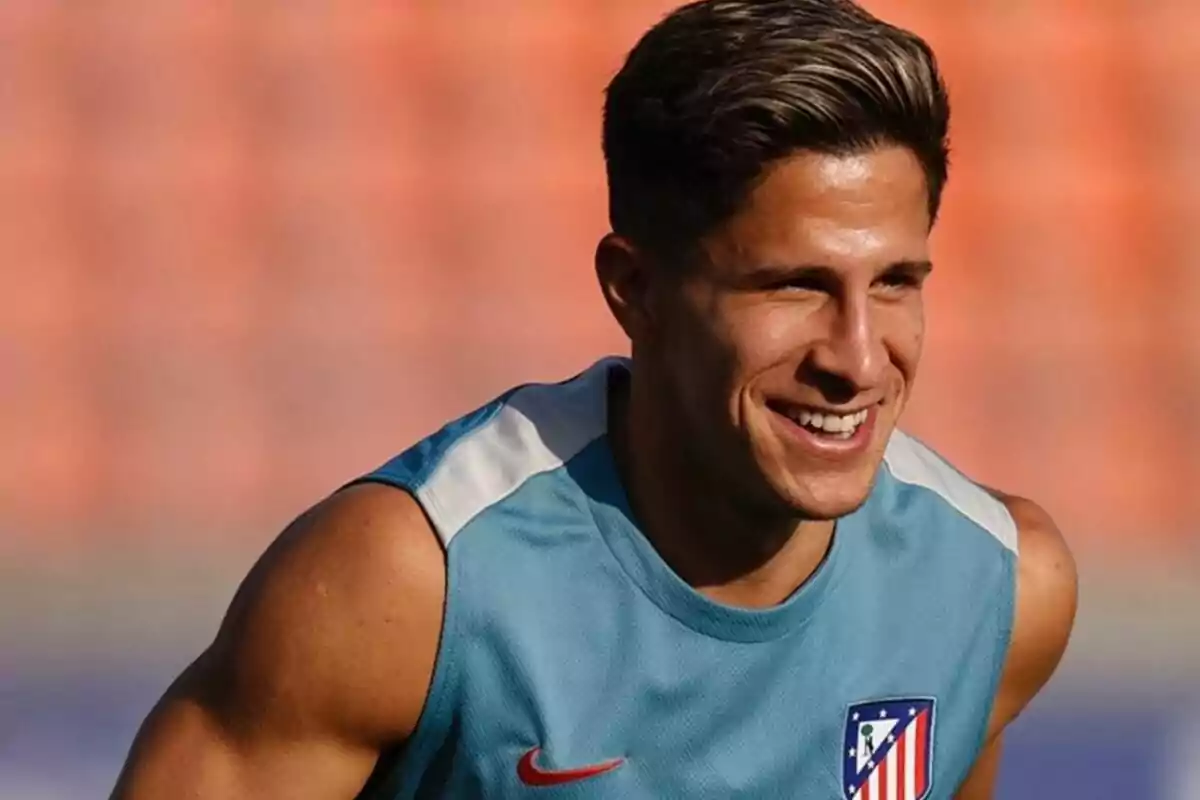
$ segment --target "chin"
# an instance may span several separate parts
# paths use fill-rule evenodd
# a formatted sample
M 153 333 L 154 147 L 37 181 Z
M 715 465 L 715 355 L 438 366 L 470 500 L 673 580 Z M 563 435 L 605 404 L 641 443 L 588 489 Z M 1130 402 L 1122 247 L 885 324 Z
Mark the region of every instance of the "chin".
M 862 490 L 848 488 L 834 492 L 810 492 L 796 493 L 784 500 L 797 515 L 806 519 L 823 521 L 832 520 L 847 516 L 861 507 L 866 501 L 869 495 L 869 487 Z
M 848 515 L 859 509 L 869 498 L 878 464 L 865 464 L 853 471 L 819 475 L 790 473 L 771 481 L 776 494 L 796 515 L 813 520 L 834 520 Z
M 892 414 L 872 414 L 855 435 L 837 444 L 815 441 L 811 434 L 774 415 L 764 415 L 766 423 L 751 430 L 752 449 L 760 477 L 776 500 L 793 515 L 816 520 L 831 520 L 851 514 L 866 502 L 874 484 L 894 422 Z

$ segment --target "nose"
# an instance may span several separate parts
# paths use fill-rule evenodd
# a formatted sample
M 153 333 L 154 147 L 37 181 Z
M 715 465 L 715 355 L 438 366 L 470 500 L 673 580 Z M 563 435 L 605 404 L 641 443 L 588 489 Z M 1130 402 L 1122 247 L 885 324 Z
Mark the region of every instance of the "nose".
M 824 335 L 815 343 L 806 362 L 806 366 L 826 389 L 827 394 L 850 396 L 842 398 L 829 398 L 838 401 L 850 400 L 854 395 L 878 385 L 882 377 L 888 357 L 878 326 L 874 323 L 871 307 L 867 297 L 849 297 L 830 304 L 828 310 L 829 317 Z

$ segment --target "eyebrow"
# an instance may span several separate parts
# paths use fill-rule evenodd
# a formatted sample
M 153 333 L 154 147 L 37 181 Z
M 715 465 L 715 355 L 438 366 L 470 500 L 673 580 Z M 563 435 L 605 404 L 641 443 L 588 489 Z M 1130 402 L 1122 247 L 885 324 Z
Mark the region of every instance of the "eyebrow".
M 765 282 L 804 278 L 815 279 L 835 279 L 840 271 L 831 266 L 819 264 L 808 264 L 790 265 L 774 264 L 754 268 L 745 275 L 746 283 L 759 284 Z M 914 260 L 904 259 L 887 264 L 875 274 L 880 275 L 897 272 L 911 273 L 926 278 L 933 270 L 933 263 L 928 260 Z
M 879 274 L 886 274 L 892 272 L 902 272 L 914 274 L 922 278 L 928 277 L 933 270 L 933 263 L 928 260 L 902 260 L 892 263 L 882 270 Z
M 934 267 L 932 262 L 928 260 L 902 260 L 893 263 L 886 268 L 884 272 L 895 270 L 909 271 L 919 273 L 926 276 L 932 272 Z

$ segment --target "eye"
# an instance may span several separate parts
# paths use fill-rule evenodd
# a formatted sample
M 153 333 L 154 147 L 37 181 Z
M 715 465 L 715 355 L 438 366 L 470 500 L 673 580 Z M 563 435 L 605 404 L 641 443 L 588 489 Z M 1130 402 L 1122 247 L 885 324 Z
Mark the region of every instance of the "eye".
M 896 268 L 887 271 L 877 278 L 877 284 L 888 291 L 897 291 L 921 288 L 928 272 L 904 268 Z
M 819 280 L 811 276 L 791 278 L 780 282 L 771 288 L 780 291 L 795 291 L 818 292 L 826 291 L 828 287 Z
M 780 292 L 833 293 L 837 288 L 836 276 L 831 275 L 828 271 L 817 269 L 800 269 L 770 281 L 767 288 L 771 291 Z
M 879 282 L 885 286 L 895 288 L 907 288 L 917 286 L 916 281 L 913 276 L 905 274 L 896 274 L 890 273 L 880 277 Z

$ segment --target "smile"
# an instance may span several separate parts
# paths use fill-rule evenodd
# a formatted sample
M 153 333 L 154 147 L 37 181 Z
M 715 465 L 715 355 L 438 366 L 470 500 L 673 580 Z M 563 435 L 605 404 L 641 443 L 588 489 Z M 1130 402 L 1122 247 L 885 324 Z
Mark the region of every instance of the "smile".
M 848 456 L 867 447 L 872 437 L 877 406 L 872 406 L 855 411 L 843 412 L 771 401 L 768 406 L 790 438 L 805 448 L 822 454 Z
M 863 409 L 855 413 L 840 415 L 833 412 L 821 412 L 794 408 L 784 412 L 789 418 L 801 426 L 816 433 L 822 433 L 836 438 L 849 439 L 867 419 L 869 415 L 869 409 Z

